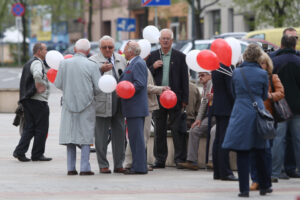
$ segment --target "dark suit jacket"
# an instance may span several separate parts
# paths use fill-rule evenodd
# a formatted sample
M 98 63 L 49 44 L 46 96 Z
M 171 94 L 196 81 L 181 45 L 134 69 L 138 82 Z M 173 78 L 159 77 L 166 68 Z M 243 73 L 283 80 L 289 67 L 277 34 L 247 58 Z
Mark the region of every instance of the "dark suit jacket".
M 189 91 L 189 84 L 188 69 L 185 60 L 185 55 L 182 53 L 174 49 L 172 49 L 170 61 L 169 80 L 169 87 L 170 87 L 172 91 L 174 91 L 177 96 L 177 102 L 176 109 L 181 108 L 182 101 L 183 102 L 187 104 L 188 104 Z M 160 49 L 152 52 L 147 60 L 147 65 L 151 72 L 153 76 L 156 85 L 161 86 L 163 74 L 163 67 L 158 67 L 160 68 L 154 69 L 153 66 L 154 62 L 161 59 Z
M 145 62 L 140 56 L 136 56 L 132 61 L 125 69 L 123 73 L 120 78 L 120 82 L 125 80 L 129 81 L 134 85 L 135 89 L 135 93 L 133 97 L 129 99 L 121 99 L 122 107 L 122 112 L 125 117 L 143 117 L 148 116 L 148 107 L 147 86 L 147 75 L 148 77 L 147 67 Z
M 232 91 L 232 77 L 218 71 L 212 71 L 212 75 L 213 91 L 214 95 L 213 96 L 213 115 L 216 116 L 230 116 L 233 106 L 234 103 L 234 99 Z M 229 68 L 221 64 L 221 66 L 220 67 L 230 72 Z

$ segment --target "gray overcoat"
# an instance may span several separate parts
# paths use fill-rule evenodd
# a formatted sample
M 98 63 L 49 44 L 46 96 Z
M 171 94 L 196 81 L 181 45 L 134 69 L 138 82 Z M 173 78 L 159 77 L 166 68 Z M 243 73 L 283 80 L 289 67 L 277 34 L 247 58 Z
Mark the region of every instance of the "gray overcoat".
M 100 92 L 98 85 L 98 82 L 101 75 L 98 67 L 96 63 L 90 60 L 83 54 L 77 53 L 71 58 L 61 61 L 55 82 L 55 86 L 63 91 L 63 102 L 61 116 L 59 143 L 62 144 L 93 144 L 94 131 L 95 125 L 95 109 L 94 96 Z
M 95 98 L 96 106 L 96 116 L 99 117 L 111 117 L 112 115 L 112 94 L 110 93 L 105 93 L 101 91 L 100 92 Z M 126 61 L 124 57 L 117 53 L 113 53 L 114 59 L 114 65 L 116 73 L 118 78 L 120 78 L 120 75 L 124 70 L 126 66 Z M 103 56 L 104 55 L 100 52 L 96 55 L 94 55 L 89 58 L 97 63 L 100 68 L 101 68 L 104 63 L 109 61 Z M 102 75 L 113 75 L 113 74 L 112 70 L 106 72 Z

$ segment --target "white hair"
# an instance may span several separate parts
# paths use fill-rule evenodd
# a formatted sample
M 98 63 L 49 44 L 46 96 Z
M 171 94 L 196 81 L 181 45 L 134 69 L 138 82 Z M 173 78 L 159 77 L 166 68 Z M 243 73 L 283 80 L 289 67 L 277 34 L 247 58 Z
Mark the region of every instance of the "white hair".
M 163 32 L 169 32 L 171 35 L 171 39 L 173 39 L 174 35 L 172 30 L 170 29 L 164 28 L 166 29 L 162 29 L 160 32 L 160 38 L 162 33 Z
M 140 55 L 141 50 L 140 46 L 137 42 L 133 41 L 128 41 L 127 45 L 128 47 L 128 51 L 134 52 L 132 53 L 136 56 Z
M 114 46 L 115 42 L 114 39 L 111 37 L 107 35 L 104 35 L 104 36 L 100 38 L 99 43 L 100 48 L 101 46 L 101 42 L 107 40 L 111 40 Z
M 88 40 L 84 38 L 82 39 L 77 40 L 75 44 L 75 48 L 78 50 L 88 51 L 89 50 L 91 46 L 89 40 Z

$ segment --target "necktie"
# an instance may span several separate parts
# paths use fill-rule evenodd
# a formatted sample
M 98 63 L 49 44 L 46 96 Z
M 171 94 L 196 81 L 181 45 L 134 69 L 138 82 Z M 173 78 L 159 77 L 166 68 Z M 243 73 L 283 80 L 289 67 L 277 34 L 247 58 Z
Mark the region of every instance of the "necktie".
M 111 58 L 108 58 L 109 64 L 110 62 L 113 66 L 112 69 L 113 75 L 118 82 L 118 77 L 115 70 L 114 66 L 111 60 Z

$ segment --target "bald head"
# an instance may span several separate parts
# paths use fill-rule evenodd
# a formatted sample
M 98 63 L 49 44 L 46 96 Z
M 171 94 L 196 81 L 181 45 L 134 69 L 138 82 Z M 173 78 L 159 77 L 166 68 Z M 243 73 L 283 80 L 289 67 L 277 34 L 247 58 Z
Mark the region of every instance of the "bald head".
M 74 50 L 76 53 L 79 52 L 84 53 L 82 54 L 88 55 L 90 50 L 91 45 L 90 44 L 89 40 L 88 40 L 84 38 L 82 39 L 77 40 L 77 42 L 75 44 Z

